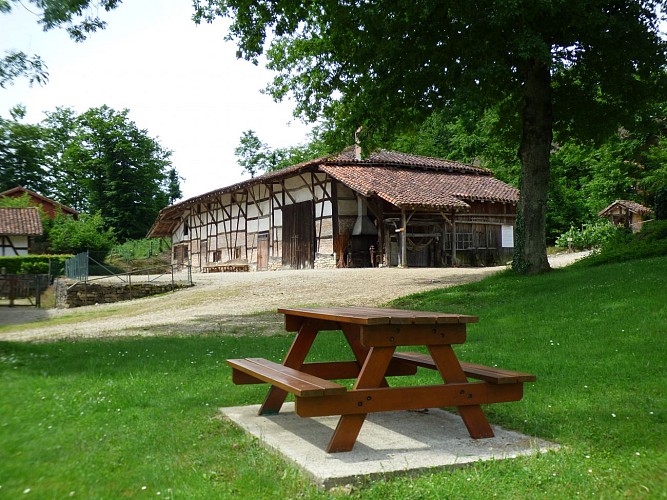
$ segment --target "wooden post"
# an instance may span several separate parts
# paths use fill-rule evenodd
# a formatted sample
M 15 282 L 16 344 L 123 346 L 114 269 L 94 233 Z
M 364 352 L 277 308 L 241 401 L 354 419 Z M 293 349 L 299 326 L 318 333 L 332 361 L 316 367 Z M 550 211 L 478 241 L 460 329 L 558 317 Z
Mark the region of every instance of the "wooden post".
M 407 223 L 406 212 L 404 206 L 401 209 L 401 233 L 400 237 L 401 245 L 401 258 L 400 267 L 404 268 L 408 268 L 407 259 Z
M 456 266 L 456 235 L 457 237 L 456 230 L 456 218 L 454 213 L 452 213 L 452 267 Z

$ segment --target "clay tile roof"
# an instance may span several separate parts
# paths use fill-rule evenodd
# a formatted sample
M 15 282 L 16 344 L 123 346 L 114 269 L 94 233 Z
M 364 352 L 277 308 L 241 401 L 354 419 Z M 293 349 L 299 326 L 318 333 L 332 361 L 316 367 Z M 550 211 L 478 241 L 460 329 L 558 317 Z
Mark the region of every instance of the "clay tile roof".
M 33 207 L 28 208 L 0 208 L 0 234 L 5 235 L 41 235 L 43 231 L 42 225 L 38 210 Z
M 518 190 L 491 176 L 466 174 L 429 170 L 419 170 L 408 168 L 390 168 L 378 166 L 364 166 L 322 165 L 320 169 L 365 196 L 373 194 L 396 206 L 414 206 L 444 208 L 456 210 L 464 210 L 469 208 L 468 201 L 492 201 L 514 203 L 518 202 Z
M 624 208 L 629 211 L 635 213 L 644 215 L 652 213 L 652 210 L 640 204 L 633 201 L 625 200 L 616 200 L 604 209 L 597 214 L 600 216 L 606 216 L 612 210 L 617 207 Z
M 269 172 L 259 176 L 188 199 L 162 209 L 153 227 L 149 230 L 148 237 L 168 236 L 180 223 L 183 210 L 192 205 L 220 195 L 244 190 L 255 184 L 275 182 L 286 177 L 308 171 L 322 171 L 365 196 L 375 194 L 390 203 L 400 207 L 430 207 L 457 210 L 468 210 L 470 201 L 518 203 L 519 193 L 517 189 L 495 178 L 490 170 L 472 165 L 449 160 L 384 150 L 379 150 L 362 159 L 355 158 L 354 147 L 350 147 L 338 154 L 313 159 L 276 171 Z
M 421 156 L 393 151 L 379 150 L 372 153 L 368 157 L 360 159 L 355 158 L 354 148 L 348 148 L 337 155 L 331 157 L 325 162 L 328 164 L 342 164 L 396 166 L 401 167 L 413 167 L 443 171 L 465 173 L 471 173 L 492 176 L 492 172 L 487 169 L 446 159 Z

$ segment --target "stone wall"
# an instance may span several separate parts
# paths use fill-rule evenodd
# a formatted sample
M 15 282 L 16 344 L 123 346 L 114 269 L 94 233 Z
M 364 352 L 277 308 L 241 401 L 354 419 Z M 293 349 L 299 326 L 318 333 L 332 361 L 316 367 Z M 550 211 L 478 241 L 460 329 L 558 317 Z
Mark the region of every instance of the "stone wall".
M 64 279 L 57 279 L 55 283 L 56 308 L 69 308 L 106 303 L 111 303 L 145 297 L 169 292 L 175 290 L 192 286 L 186 283 L 147 283 L 127 284 L 77 283 Z

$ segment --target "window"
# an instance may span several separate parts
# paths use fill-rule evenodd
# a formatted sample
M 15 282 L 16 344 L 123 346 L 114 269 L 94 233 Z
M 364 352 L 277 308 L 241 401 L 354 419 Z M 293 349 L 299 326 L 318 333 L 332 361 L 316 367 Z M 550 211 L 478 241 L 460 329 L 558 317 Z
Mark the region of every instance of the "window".
M 465 250 L 473 247 L 473 233 L 456 233 L 456 250 Z

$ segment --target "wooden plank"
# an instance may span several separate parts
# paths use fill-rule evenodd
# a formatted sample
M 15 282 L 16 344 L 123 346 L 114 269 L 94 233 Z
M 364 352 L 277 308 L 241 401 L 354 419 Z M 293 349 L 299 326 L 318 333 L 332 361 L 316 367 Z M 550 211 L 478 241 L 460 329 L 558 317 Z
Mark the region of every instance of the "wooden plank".
M 245 359 L 237 359 L 227 360 L 227 364 L 234 369 L 245 373 L 301 397 L 318 396 L 343 393 L 347 390 L 344 386 L 284 366 L 262 358 L 247 358 Z
M 298 331 L 302 325 L 307 323 L 309 326 L 314 328 L 319 331 L 336 331 L 341 329 L 341 325 L 337 322 L 322 320 L 311 319 L 298 316 L 285 315 L 285 330 L 288 332 Z
M 471 363 L 459 362 L 466 376 L 496 384 L 506 384 L 532 382 L 536 382 L 536 376 L 531 374 L 492 367 Z M 421 367 L 432 369 L 438 369 L 430 355 L 416 352 L 402 352 L 394 354 L 394 358 L 409 362 Z
M 394 309 L 359 307 L 332 307 L 330 308 L 279 308 L 278 312 L 291 315 L 336 321 L 347 323 L 368 325 L 381 324 L 442 324 L 473 323 L 478 321 L 477 317 L 464 315 Z
M 363 345 L 370 346 L 403 346 L 463 344 L 466 339 L 466 324 L 442 324 L 420 325 L 407 324 L 409 325 L 378 325 L 362 326 L 360 338 Z
M 440 385 L 390 388 L 382 388 L 351 390 L 343 394 L 308 398 L 296 398 L 296 412 L 299 416 L 306 417 L 375 413 L 376 412 L 449 407 L 470 408 L 476 405 L 517 401 L 523 398 L 523 384 L 515 384 L 497 385 L 484 382 L 456 383 Z
M 308 363 L 301 366 L 300 371 L 328 380 L 345 379 L 355 379 L 359 375 L 360 369 L 359 364 L 354 361 L 340 361 L 338 362 Z M 404 376 L 416 374 L 417 366 L 406 363 L 403 363 L 398 360 L 392 360 L 386 372 L 385 376 Z

